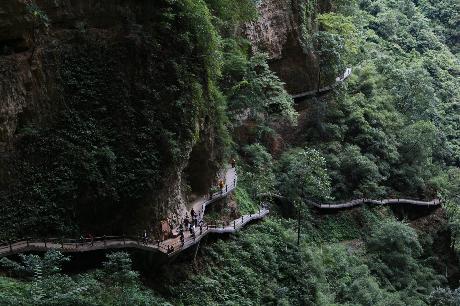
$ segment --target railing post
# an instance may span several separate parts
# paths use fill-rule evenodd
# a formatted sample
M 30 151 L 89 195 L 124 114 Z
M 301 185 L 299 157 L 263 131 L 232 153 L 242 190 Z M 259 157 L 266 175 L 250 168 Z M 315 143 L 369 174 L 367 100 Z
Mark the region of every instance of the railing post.
M 105 249 L 106 246 L 106 237 L 104 234 L 103 239 L 103 243 Z
M 13 251 L 12 247 L 12 243 L 10 239 L 9 241 L 9 245 L 10 251 L 11 253 Z
M 27 247 L 29 247 L 29 238 L 27 238 L 26 241 Z
M 235 219 L 233 223 L 234 223 L 233 226 L 235 230 L 236 228 L 236 222 Z
M 122 237 L 123 241 L 123 245 L 125 245 L 126 244 L 125 237 L 124 233 Z
M 242 223 L 244 222 L 244 216 L 241 217 Z
M 44 242 L 45 248 L 47 248 L 47 240 L 45 237 Z
M 225 189 L 227 193 L 228 191 L 228 185 L 225 185 Z
M 259 216 L 261 214 L 261 210 L 259 206 Z
M 64 240 L 62 237 L 61 242 L 61 248 L 64 249 Z

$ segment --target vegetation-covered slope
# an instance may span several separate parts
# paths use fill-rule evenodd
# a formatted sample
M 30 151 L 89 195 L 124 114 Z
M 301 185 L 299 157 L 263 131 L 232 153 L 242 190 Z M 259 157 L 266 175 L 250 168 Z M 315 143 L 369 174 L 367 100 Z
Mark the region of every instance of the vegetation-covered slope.
M 167 41 L 169 31 L 179 32 L 164 51 L 154 44 L 145 48 L 159 52 L 171 52 L 182 68 L 173 80 L 165 76 L 153 91 L 171 103 L 150 104 L 151 91 L 125 105 L 80 89 L 78 84 L 92 79 L 86 75 L 80 78 L 72 68 L 63 77 L 78 94 L 69 96 L 71 115 L 81 127 L 93 122 L 98 131 L 94 137 L 75 138 L 65 123 L 51 134 L 54 141 L 44 141 L 44 131 L 25 134 L 24 141 L 43 140 L 32 151 L 40 163 L 49 145 L 59 148 L 58 168 L 46 168 L 38 173 L 52 173 L 47 169 L 60 169 L 74 158 L 66 155 L 87 156 L 78 150 L 100 142 L 112 149 L 108 159 L 89 159 L 98 165 L 95 169 L 96 186 L 109 186 L 113 193 L 98 189 L 90 194 L 95 203 L 122 194 L 130 194 L 131 185 L 122 180 L 125 171 L 152 169 L 143 163 L 136 169 L 134 156 L 115 150 L 126 143 L 131 150 L 153 146 L 145 158 L 156 157 L 159 165 L 175 161 L 156 151 L 162 143 L 153 138 L 136 142 L 140 127 L 146 134 L 165 135 L 165 130 L 153 124 L 157 122 L 172 124 L 176 129 L 166 129 L 174 137 L 186 130 L 193 139 L 193 123 L 205 113 L 220 136 L 225 122 L 234 142 L 225 149 L 238 157 L 239 184 L 236 196 L 241 211 L 250 212 L 257 209 L 261 193 L 282 195 L 286 201 L 273 200 L 270 219 L 228 239 L 200 247 L 197 260 L 167 264 L 153 274 L 142 273 L 147 289 L 132 269 L 127 254 L 112 254 L 101 269 L 68 277 L 54 267 L 62 260 L 57 254 L 48 254 L 44 260 L 27 256 L 22 267 L 4 259 L 1 264 L 18 278 L 3 277 L 0 281 L 0 302 L 6 304 L 126 305 L 131 304 L 216 305 L 460 305 L 457 239 L 460 235 L 459 182 L 460 146 L 458 28 L 458 5 L 456 1 L 415 1 L 411 0 L 301 1 L 295 5 L 300 16 L 318 16 L 314 21 L 301 19 L 304 36 L 299 41 L 306 53 L 318 55 L 322 82 L 330 82 L 346 67 L 353 67 L 353 75 L 345 85 L 331 94 L 300 102 L 296 107 L 278 78 L 269 68 L 270 61 L 266 55 L 251 52 L 250 44 L 238 32 L 240 25 L 255 17 L 255 3 L 245 0 L 161 1 L 164 8 L 154 20 L 166 20 L 152 25 Z M 343 200 L 363 196 L 376 198 L 399 196 L 422 198 L 442 197 L 444 207 L 434 211 L 364 207 L 325 215 L 310 208 L 307 200 L 324 201 Z M 125 70 L 121 67 L 101 73 L 98 59 L 115 51 L 93 42 L 83 43 L 78 57 L 72 56 L 76 72 L 82 64 L 99 80 Z M 176 121 L 169 118 L 176 102 L 187 95 L 184 103 L 197 102 L 196 114 L 187 112 Z M 22 178 L 26 186 L 46 182 L 54 186 L 56 181 L 30 175 Z M 180 54 L 188 51 L 195 55 L 204 55 L 207 60 L 197 67 L 195 56 L 190 60 Z M 116 115 L 121 104 L 133 111 L 133 119 Z M 118 83 L 121 92 L 133 83 L 123 75 Z M 139 125 L 136 108 L 139 102 L 143 110 L 153 110 L 141 116 Z M 99 121 L 100 112 L 109 114 L 115 121 Z M 332 9 L 322 14 L 311 13 L 326 4 Z M 70 214 L 64 210 L 56 219 L 59 223 Z M 105 51 L 93 58 L 93 46 Z M 177 96 L 167 91 L 172 82 Z M 150 122 L 157 116 L 168 119 Z M 87 177 L 76 171 L 75 178 Z M 140 78 L 151 78 L 148 72 Z M 124 155 L 127 163 L 119 161 Z

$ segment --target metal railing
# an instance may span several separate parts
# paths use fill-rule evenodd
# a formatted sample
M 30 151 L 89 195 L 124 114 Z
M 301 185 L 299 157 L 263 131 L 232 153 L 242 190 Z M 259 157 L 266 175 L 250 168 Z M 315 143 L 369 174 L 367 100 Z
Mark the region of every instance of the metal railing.
M 177 238 L 162 241 L 145 241 L 142 237 L 126 236 L 105 236 L 90 238 L 71 239 L 63 238 L 27 238 L 24 240 L 4 242 L 0 244 L 0 256 L 5 256 L 27 251 L 35 251 L 58 250 L 64 252 L 83 252 L 104 249 L 127 248 L 134 248 L 150 250 L 157 250 L 168 255 L 175 254 L 197 243 L 201 238 L 210 233 L 232 233 L 237 231 L 250 222 L 254 220 L 261 219 L 269 213 L 269 209 L 261 208 L 258 212 L 243 216 L 230 222 L 228 226 L 207 225 L 203 225 L 201 230 L 197 229 L 194 235 L 184 235 L 184 242 Z

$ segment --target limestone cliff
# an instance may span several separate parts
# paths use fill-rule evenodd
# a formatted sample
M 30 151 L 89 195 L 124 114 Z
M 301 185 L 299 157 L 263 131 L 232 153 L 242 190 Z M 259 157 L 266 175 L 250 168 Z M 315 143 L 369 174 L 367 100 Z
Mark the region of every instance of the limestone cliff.
M 184 207 L 185 188 L 191 175 L 200 176 L 199 183 L 192 187 L 197 191 L 205 191 L 217 170 L 223 148 L 218 130 L 218 108 L 210 93 L 208 59 L 199 53 L 204 53 L 193 28 L 186 5 L 167 1 L 101 0 L 7 0 L 0 3 L 0 222 L 11 224 L 11 236 L 22 236 L 37 233 L 60 233 L 61 222 L 75 223 L 96 232 L 102 228 L 110 233 L 143 228 Z
M 254 51 L 259 51 L 268 53 L 271 59 L 270 66 L 286 84 L 286 88 L 288 92 L 293 94 L 314 89 L 317 85 L 318 77 L 318 63 L 311 45 L 311 35 L 316 31 L 315 16 L 319 11 L 328 10 L 328 1 L 304 0 L 263 0 L 258 6 L 259 17 L 257 21 L 246 24 L 244 31 L 246 35 L 251 42 Z

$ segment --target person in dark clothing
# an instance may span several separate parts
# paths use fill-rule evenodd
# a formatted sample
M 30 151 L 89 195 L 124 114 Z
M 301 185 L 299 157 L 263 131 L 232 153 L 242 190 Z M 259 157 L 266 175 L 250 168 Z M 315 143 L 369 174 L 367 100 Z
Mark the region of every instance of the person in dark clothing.
M 196 214 L 193 208 L 191 210 L 191 218 L 193 219 L 196 215 Z
M 93 246 L 94 244 L 94 238 L 92 234 L 90 233 L 89 232 L 87 236 L 90 243 L 90 246 Z
M 181 244 L 184 245 L 184 233 L 182 229 L 180 229 L 179 233 Z
M 184 220 L 184 224 L 187 229 L 188 227 L 190 222 L 188 218 L 188 214 L 186 214 L 186 216 Z

